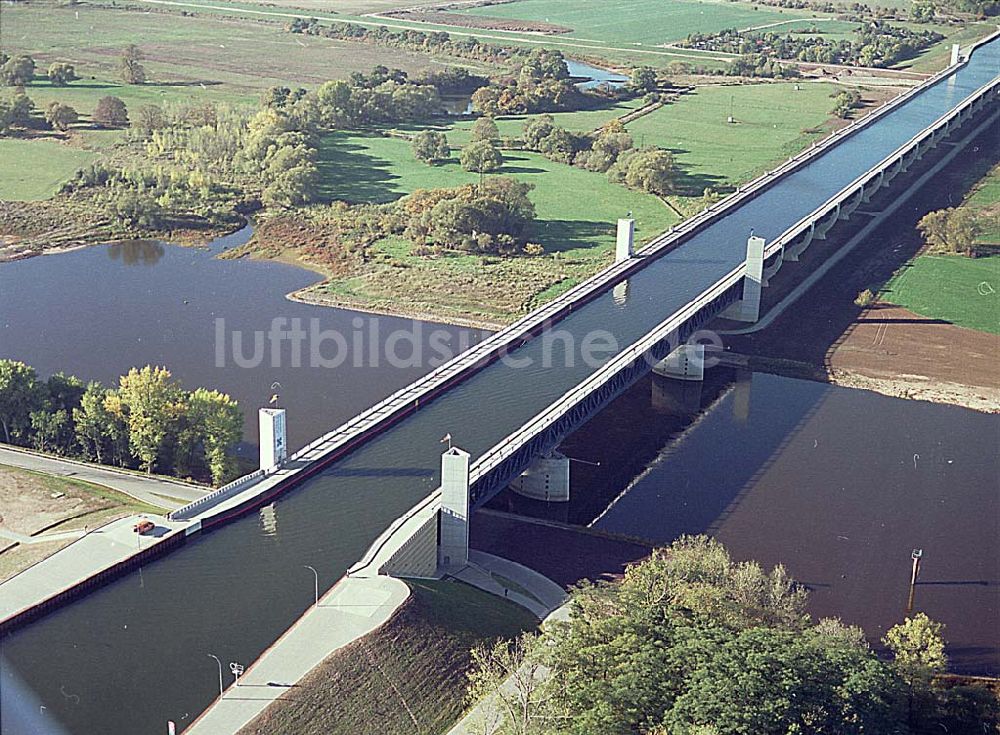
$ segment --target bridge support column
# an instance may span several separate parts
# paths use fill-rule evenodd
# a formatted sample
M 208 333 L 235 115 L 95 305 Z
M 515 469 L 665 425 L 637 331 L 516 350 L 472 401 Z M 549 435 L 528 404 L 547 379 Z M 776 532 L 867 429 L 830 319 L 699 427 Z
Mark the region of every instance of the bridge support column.
M 705 345 L 698 343 L 681 345 L 653 367 L 653 372 L 657 375 L 668 378 L 687 381 L 702 381 L 704 377 L 705 351 Z
M 838 219 L 843 221 L 847 221 L 850 219 L 850 215 L 859 207 L 864 195 L 864 187 L 861 187 L 856 195 L 849 199 L 845 200 L 844 204 L 839 208 Z
M 885 169 L 879 173 L 878 177 L 864 186 L 862 192 L 862 201 L 866 203 L 870 201 L 876 191 L 882 188 L 885 178 Z
M 746 268 L 743 283 L 743 291 L 742 298 L 722 313 L 723 317 L 739 321 L 756 322 L 759 317 L 763 273 L 764 251 L 765 239 L 751 235 L 747 242 Z
M 634 218 L 618 219 L 617 226 L 616 253 L 616 263 L 630 259 L 634 253 L 633 247 L 634 239 Z
M 837 203 L 825 221 L 820 221 L 815 225 L 814 239 L 819 240 L 825 240 L 827 233 L 839 219 L 840 214 L 841 204 Z
M 570 460 L 564 454 L 554 451 L 536 459 L 531 466 L 511 483 L 512 490 L 520 495 L 534 499 L 549 502 L 568 502 L 570 498 Z
M 781 250 L 774 256 L 770 266 L 763 269 L 762 276 L 762 286 L 767 287 L 771 278 L 779 271 L 784 261 L 783 255 L 784 251 L 784 246 L 782 246 Z
M 785 261 L 796 262 L 799 260 L 799 256 L 807 249 L 813 240 L 816 228 L 815 222 L 810 224 L 809 229 L 800 238 L 797 242 L 790 247 L 783 248 L 782 257 Z
M 469 534 L 469 511 L 470 503 L 469 486 L 470 454 L 456 447 L 452 447 L 442 455 L 441 468 L 441 497 L 440 526 L 438 544 L 438 564 L 443 568 L 463 567 L 468 564 Z
M 285 409 L 277 408 L 260 408 L 259 413 L 259 453 L 260 469 L 267 471 L 282 465 L 287 457 L 286 426 L 286 418 Z

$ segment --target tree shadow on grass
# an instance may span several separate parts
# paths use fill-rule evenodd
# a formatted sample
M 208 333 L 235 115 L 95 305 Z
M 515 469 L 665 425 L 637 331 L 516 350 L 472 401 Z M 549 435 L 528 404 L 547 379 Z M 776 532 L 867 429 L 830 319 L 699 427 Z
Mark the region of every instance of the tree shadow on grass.
M 404 196 L 405 192 L 395 190 L 392 182 L 401 178 L 391 171 L 391 162 L 373 155 L 362 146 L 343 135 L 335 134 L 323 139 L 319 145 L 316 165 L 319 172 L 318 200 L 325 203 L 339 200 L 351 203 L 385 203 L 394 201 Z
M 732 192 L 734 188 L 724 177 L 703 173 L 692 173 L 690 169 L 678 164 L 676 168 L 677 174 L 675 185 L 677 194 L 681 196 L 690 196 L 694 197 L 701 196 L 706 188 L 711 188 L 720 193 L 725 194 Z M 676 161 L 679 156 L 689 152 L 686 148 L 675 147 L 665 147 L 673 155 Z
M 546 251 L 550 253 L 567 251 L 582 248 L 593 248 L 603 240 L 610 243 L 614 235 L 614 225 L 610 223 L 579 220 L 537 220 L 529 228 L 528 239 L 543 244 Z

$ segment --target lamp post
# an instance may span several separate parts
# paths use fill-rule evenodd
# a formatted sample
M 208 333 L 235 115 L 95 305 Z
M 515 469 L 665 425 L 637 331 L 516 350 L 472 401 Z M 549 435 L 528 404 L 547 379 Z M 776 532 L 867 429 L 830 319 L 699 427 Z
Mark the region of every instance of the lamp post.
M 312 571 L 314 575 L 314 606 L 318 606 L 318 574 L 317 570 L 313 567 L 308 565 L 304 565 L 304 567 Z
M 223 680 L 223 672 L 221 660 L 213 654 L 209 653 L 208 656 L 216 660 L 218 666 L 219 688 L 219 695 L 221 699 L 224 691 Z

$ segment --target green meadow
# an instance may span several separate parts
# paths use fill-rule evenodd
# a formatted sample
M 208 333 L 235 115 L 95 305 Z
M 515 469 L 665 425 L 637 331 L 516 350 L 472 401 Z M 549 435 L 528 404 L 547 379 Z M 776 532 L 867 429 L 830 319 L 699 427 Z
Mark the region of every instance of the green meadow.
M 1000 335 L 1000 256 L 986 257 L 973 259 L 963 256 L 922 255 L 910 262 L 885 286 L 880 295 L 882 299 L 926 317 L 946 320 L 959 326 Z

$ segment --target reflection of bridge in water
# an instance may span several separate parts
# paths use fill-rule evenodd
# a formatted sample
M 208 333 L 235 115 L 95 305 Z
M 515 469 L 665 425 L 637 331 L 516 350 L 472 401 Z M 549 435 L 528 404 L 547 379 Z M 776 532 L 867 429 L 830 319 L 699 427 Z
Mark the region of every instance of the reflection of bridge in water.
M 301 450 L 284 468 L 191 509 L 205 529 L 241 515 L 294 485 L 300 487 L 280 500 L 280 512 L 242 518 L 207 536 L 193 536 L 175 553 L 117 581 L 5 638 L 3 676 L 16 672 L 46 707 L 47 714 L 77 732 L 130 733 L 151 731 L 205 708 L 217 692 L 216 671 L 203 662 L 208 651 L 242 663 L 256 659 L 312 601 L 312 578 L 300 576 L 303 564 L 316 565 L 325 588 L 333 584 L 396 519 L 436 490 L 441 436 L 449 433 L 469 455 L 468 475 L 451 479 L 467 485 L 473 507 L 481 505 L 702 326 L 723 312 L 753 320 L 761 286 L 784 261 L 794 261 L 806 247 L 940 143 L 995 99 L 1000 41 L 982 45 L 968 62 L 941 75 L 793 159 L 692 220 L 654 240 L 638 257 L 627 258 Z M 580 360 L 579 346 L 598 329 L 614 338 L 601 364 Z M 442 516 L 443 533 L 462 530 L 461 507 Z M 556 324 L 566 340 L 544 340 Z M 62 691 L 78 694 L 79 702 L 67 701 Z

